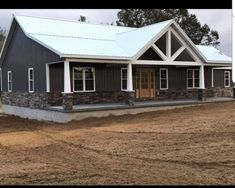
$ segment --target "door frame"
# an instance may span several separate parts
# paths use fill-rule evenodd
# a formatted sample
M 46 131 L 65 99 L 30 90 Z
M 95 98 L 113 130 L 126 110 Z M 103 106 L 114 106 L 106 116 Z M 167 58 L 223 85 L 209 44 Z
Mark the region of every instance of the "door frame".
M 155 91 L 156 85 L 155 86 L 156 82 L 155 68 L 136 68 L 136 72 L 135 87 L 136 85 L 135 89 L 135 93 L 136 99 L 154 99 L 156 96 L 156 89 Z M 140 96 L 141 84 L 141 72 L 144 71 L 148 71 L 148 89 L 150 90 L 152 89 L 153 91 L 153 93 L 151 93 L 152 91 L 149 91 L 149 97 L 144 97 Z M 153 83 L 151 83 L 151 71 L 153 74 Z M 139 73 L 139 79 L 138 81 L 137 77 Z M 153 88 L 149 87 L 152 85 L 150 84 L 153 84 Z M 139 80 L 139 84 L 138 82 Z M 138 87 L 139 85 L 139 89 Z M 152 95 L 154 96 L 151 96 Z

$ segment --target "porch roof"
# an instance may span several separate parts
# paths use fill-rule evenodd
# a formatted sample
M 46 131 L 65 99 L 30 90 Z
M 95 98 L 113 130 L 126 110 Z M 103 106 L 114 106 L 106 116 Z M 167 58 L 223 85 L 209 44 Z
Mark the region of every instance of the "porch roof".
M 40 18 L 25 16 L 14 16 L 14 17 L 26 35 L 28 37 L 44 46 L 62 57 L 75 57 L 105 59 L 111 59 L 132 60 L 134 56 L 158 35 L 159 35 L 173 24 L 177 25 L 173 20 L 169 20 L 162 22 L 139 28 L 124 27 L 92 24 L 80 22 Z M 192 48 L 197 51 L 206 62 L 214 61 L 230 63 L 232 59 L 224 54 L 223 54 L 213 47 L 197 46 L 193 44 Z

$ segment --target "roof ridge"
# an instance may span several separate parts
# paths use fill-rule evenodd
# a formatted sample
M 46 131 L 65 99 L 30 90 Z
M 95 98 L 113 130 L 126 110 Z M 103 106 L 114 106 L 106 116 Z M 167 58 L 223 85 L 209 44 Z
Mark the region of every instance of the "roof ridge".
M 159 22 L 152 24 L 141 27 L 137 28 L 135 28 L 132 30 L 127 31 L 118 33 L 115 35 L 123 34 L 129 32 L 135 31 L 141 29 L 146 29 L 146 28 L 154 25 L 159 24 L 164 22 L 173 20 L 174 19 L 171 19 L 167 20 Z
M 19 17 L 17 16 L 24 17 L 28 17 L 41 19 L 54 20 L 59 21 L 70 22 L 82 24 L 93 25 L 95 25 L 109 27 L 113 27 L 126 28 L 130 28 L 134 29 L 134 27 L 116 26 L 118 25 L 106 25 L 102 24 L 90 23 L 78 21 L 76 21 L 65 19 L 54 18 L 44 17 L 35 16 L 21 15 L 14 15 L 14 17 Z
M 93 40 L 97 40 L 110 41 L 114 41 L 116 40 L 106 39 L 93 38 L 85 37 L 78 37 L 74 36 L 62 35 L 48 34 L 34 33 L 29 33 L 27 34 L 35 35 L 50 36 L 57 37 L 72 38 L 79 38 Z

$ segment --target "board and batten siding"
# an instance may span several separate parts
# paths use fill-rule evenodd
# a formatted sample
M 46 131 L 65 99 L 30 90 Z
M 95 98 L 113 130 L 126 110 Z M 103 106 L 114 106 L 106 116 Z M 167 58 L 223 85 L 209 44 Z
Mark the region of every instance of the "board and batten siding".
M 205 86 L 207 88 L 211 88 L 212 86 L 211 80 L 212 76 L 211 74 L 213 73 L 211 72 L 212 68 L 210 67 L 205 66 L 204 69 L 205 74 L 204 72 Z
M 82 63 L 70 62 L 71 88 L 72 92 L 73 90 L 73 67 L 94 67 L 95 69 L 95 87 L 97 92 L 108 91 L 113 92 L 122 90 L 121 89 L 121 65 L 117 65 L 90 63 Z M 56 64 L 50 65 L 50 91 L 56 91 L 63 92 L 64 82 L 63 77 L 64 79 L 64 74 L 63 70 L 64 66 L 63 62 L 58 64 Z
M 234 86 L 233 85 L 232 78 L 232 71 L 230 70 L 214 69 L 213 71 L 214 73 L 214 87 L 224 87 L 224 72 L 226 71 L 230 71 L 230 87 Z
M 7 91 L 7 71 L 12 70 L 12 91 L 28 91 L 28 68 L 34 68 L 34 91 L 46 91 L 46 68 L 45 70 L 46 63 L 62 60 L 58 55 L 34 41 L 26 36 L 14 19 L 13 33 L 7 50 L 3 61 L 2 68 L 2 75 L 3 79 L 2 86 L 3 91 Z

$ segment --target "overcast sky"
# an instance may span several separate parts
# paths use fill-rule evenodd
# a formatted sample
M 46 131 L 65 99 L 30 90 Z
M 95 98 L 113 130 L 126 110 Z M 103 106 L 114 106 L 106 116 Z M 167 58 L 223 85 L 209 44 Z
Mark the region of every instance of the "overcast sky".
M 64 9 L 60 10 L 61 9 L 51 9 L 53 10 L 48 9 L 44 10 L 35 9 L 29 10 L 31 9 L 16 9 L 18 10 L 12 9 L 0 9 L 0 27 L 9 30 L 10 24 L 12 18 L 12 14 L 19 15 L 37 16 L 42 17 L 64 19 L 72 20 L 76 21 L 80 15 L 84 15 L 90 23 L 109 23 L 113 22 L 114 24 L 117 19 L 117 12 L 121 10 L 117 9 L 67 9 L 69 10 Z M 219 38 L 220 44 L 219 49 L 224 53 L 231 56 L 232 52 L 232 37 L 231 33 L 232 27 L 232 9 L 189 9 L 189 12 L 197 15 L 199 21 L 203 24 L 207 24 L 210 28 L 219 32 L 220 40 Z

